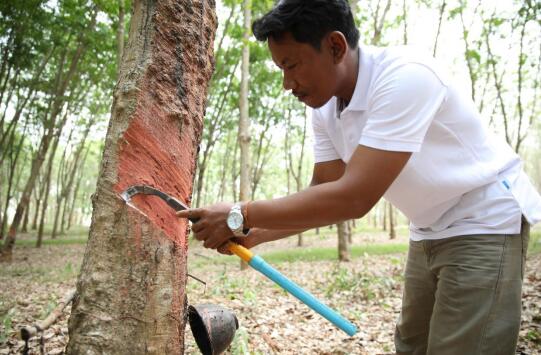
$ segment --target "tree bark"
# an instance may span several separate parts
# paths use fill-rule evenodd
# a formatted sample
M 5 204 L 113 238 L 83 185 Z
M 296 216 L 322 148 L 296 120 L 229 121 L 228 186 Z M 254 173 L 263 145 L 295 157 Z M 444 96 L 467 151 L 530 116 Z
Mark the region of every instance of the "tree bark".
M 390 239 L 394 239 L 396 238 L 395 221 L 394 216 L 394 212 L 393 205 L 390 203 L 388 203 L 389 209 L 388 213 L 389 219 L 389 235 Z
M 69 341 L 66 354 L 182 354 L 184 350 L 184 335 L 187 301 L 185 290 L 186 276 L 187 221 L 178 219 L 173 210 L 157 197 L 137 195 L 128 206 L 118 195 L 130 186 L 137 184 L 151 185 L 189 203 L 196 164 L 197 148 L 201 138 L 207 87 L 213 68 L 212 48 L 217 23 L 213 2 L 178 0 L 136 0 L 133 4 L 130 30 L 123 57 L 113 103 L 96 192 L 93 196 L 93 212 L 90 233 L 69 321 Z
M 72 225 L 74 212 L 77 199 L 79 190 L 84 173 L 84 166 L 90 150 L 90 147 L 87 147 L 83 158 L 80 163 L 80 167 L 78 169 L 78 177 L 77 177 L 75 186 L 70 206 L 68 218 L 67 223 L 67 230 L 69 230 L 70 229 Z
M 387 201 L 385 200 L 381 200 L 380 208 L 383 210 L 381 214 L 381 220 L 380 218 L 381 226 L 381 227 L 383 231 L 387 231 Z
M 24 129 L 19 142 L 17 146 L 13 148 L 11 152 L 10 151 L 11 160 L 9 168 L 8 181 L 6 194 L 6 198 L 3 215 L 4 217 L 0 225 L 0 240 L 4 239 L 4 234 L 6 229 L 8 213 L 9 202 L 12 197 L 11 193 L 13 186 L 13 182 L 15 175 L 15 168 L 19 159 L 26 136 L 27 125 L 25 125 Z M 15 157 L 12 157 L 14 153 Z
M 349 245 L 352 245 L 353 241 L 353 229 L 355 225 L 355 221 L 354 219 L 352 220 L 347 221 L 348 233 L 348 241 Z
M 86 127 L 81 140 L 78 144 L 77 148 L 72 159 L 72 163 L 68 170 L 67 183 L 62 191 L 62 197 L 64 201 L 60 224 L 60 234 L 62 235 L 65 233 L 66 215 L 68 209 L 69 203 L 70 194 L 73 190 L 73 186 L 75 179 L 76 172 L 79 166 L 79 162 L 80 158 L 86 143 L 86 140 L 90 131 L 90 130 L 94 123 L 94 118 L 91 118 L 87 123 L 87 127 Z
M 250 142 L 251 142 L 248 95 L 249 91 L 249 64 L 250 60 L 249 37 L 251 22 L 251 0 L 243 0 L 244 25 L 243 40 L 244 42 L 242 50 L 241 69 L 240 98 L 239 106 L 240 110 L 239 135 L 240 155 L 240 186 L 239 201 L 246 201 L 250 198 L 251 184 L 250 180 L 251 174 Z M 240 265 L 241 269 L 248 269 L 247 264 L 241 260 Z
M 53 138 L 54 139 L 48 161 L 46 165 L 46 170 L 44 184 L 43 198 L 42 208 L 39 226 L 37 235 L 36 244 L 37 248 L 41 247 L 44 233 L 45 220 L 49 197 L 51 181 L 51 177 L 54 159 L 61 137 L 63 129 L 67 120 L 69 110 L 66 110 L 62 119 L 59 125 L 58 131 Z M 54 230 L 52 233 L 52 237 L 54 240 Z
M 250 163 L 250 146 L 251 138 L 250 131 L 249 108 L 248 96 L 249 84 L 249 58 L 250 54 L 248 42 L 249 38 L 251 11 L 250 12 L 251 0 L 244 0 L 243 8 L 244 10 L 244 35 L 243 33 L 244 43 L 242 53 L 241 72 L 240 105 L 239 140 L 241 153 L 240 178 L 240 200 L 244 201 L 250 198 L 250 190 L 251 186 L 250 179 L 251 174 Z
M 58 139 L 57 139 L 54 144 L 52 151 L 50 153 L 49 160 L 46 171 L 45 175 L 44 188 L 44 192 L 42 202 L 39 226 L 37 229 L 36 248 L 41 248 L 42 244 L 44 232 L 46 211 L 47 211 L 50 188 L 50 185 L 52 169 L 52 161 L 56 152 L 56 147 Z
M 72 128 L 70 132 L 66 141 L 66 145 L 62 153 L 57 171 L 56 186 L 56 205 L 54 211 L 53 226 L 51 232 L 51 239 L 55 239 L 58 235 L 58 223 L 63 200 L 64 196 L 64 191 L 66 187 L 66 179 L 65 172 L 67 169 L 67 159 L 66 157 L 68 149 L 67 149 L 71 141 L 73 135 L 74 129 Z
M 34 213 L 32 221 L 31 229 L 36 231 L 37 227 L 37 222 L 38 220 L 42 197 L 44 193 L 44 187 L 45 183 L 39 181 L 38 183 L 39 187 L 40 187 L 38 191 L 34 190 L 35 200 L 34 198 L 35 203 L 34 208 Z M 38 177 L 38 181 L 41 178 L 39 177 Z
M 380 17 L 379 13 L 380 9 L 380 5 L 381 0 L 378 0 L 375 11 L 374 10 L 372 14 L 373 18 L 373 32 L 372 37 L 370 43 L 373 45 L 379 45 L 381 42 L 382 33 L 385 23 L 386 17 L 390 9 L 391 5 L 391 0 L 387 0 L 387 2 Z
M 22 225 L 21 232 L 23 233 L 27 233 L 28 231 L 27 225 L 28 227 L 29 213 L 30 206 L 29 204 L 25 210 Z
M 440 34 L 443 21 L 443 16 L 445 11 L 446 5 L 446 0 L 443 0 L 440 7 L 439 11 L 439 18 L 438 25 L 434 42 L 433 51 L 433 57 L 436 57 L 438 45 L 439 36 Z
M 347 222 L 343 222 L 336 224 L 337 228 L 338 238 L 338 256 L 340 261 L 350 261 L 350 250 L 348 241 Z

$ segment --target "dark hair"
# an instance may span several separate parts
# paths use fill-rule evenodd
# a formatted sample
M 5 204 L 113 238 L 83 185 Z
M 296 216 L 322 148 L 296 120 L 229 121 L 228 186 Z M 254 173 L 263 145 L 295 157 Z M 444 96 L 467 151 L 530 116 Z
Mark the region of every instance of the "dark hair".
M 278 40 L 287 32 L 291 33 L 294 39 L 299 42 L 311 44 L 314 48 L 319 50 L 323 37 L 331 31 L 340 31 L 345 37 L 350 48 L 357 48 L 359 37 L 359 32 L 356 27 L 350 7 L 347 0 L 280 0 L 275 7 L 262 17 L 253 22 L 252 26 L 252 30 L 258 41 L 266 41 L 270 36 Z

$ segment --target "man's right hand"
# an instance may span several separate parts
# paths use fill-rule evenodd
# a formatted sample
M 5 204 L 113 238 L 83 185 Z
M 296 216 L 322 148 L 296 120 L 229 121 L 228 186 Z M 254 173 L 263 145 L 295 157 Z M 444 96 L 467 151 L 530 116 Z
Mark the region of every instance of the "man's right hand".
M 230 239 L 230 241 L 238 244 L 246 248 L 250 249 L 266 241 L 266 236 L 268 238 L 273 231 L 268 230 L 264 229 L 252 228 L 246 237 L 235 237 Z M 227 242 L 217 248 L 217 251 L 222 254 L 229 255 L 234 255 L 227 247 Z
M 246 237 L 239 237 L 231 238 L 230 241 L 234 242 L 243 246 L 250 249 L 260 244 L 280 239 L 300 233 L 306 230 L 272 230 L 257 228 L 251 228 L 250 231 Z M 225 243 L 216 249 L 220 254 L 231 255 L 233 253 L 229 251 L 227 247 L 227 243 Z

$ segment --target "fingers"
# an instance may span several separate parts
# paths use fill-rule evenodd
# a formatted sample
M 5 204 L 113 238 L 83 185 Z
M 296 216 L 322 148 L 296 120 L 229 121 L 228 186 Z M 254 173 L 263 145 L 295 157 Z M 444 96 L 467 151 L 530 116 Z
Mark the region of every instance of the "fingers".
M 233 236 L 231 231 L 227 226 L 225 219 L 229 206 L 223 207 L 221 210 L 216 207 L 217 205 L 203 208 L 196 208 L 179 211 L 175 214 L 180 218 L 186 218 L 192 221 L 191 229 L 194 234 L 195 239 L 202 241 L 204 248 L 217 249 Z M 223 254 L 231 254 L 224 248 L 222 248 Z
M 227 243 L 227 241 L 233 236 L 229 230 L 216 229 L 212 230 L 212 229 L 207 228 L 196 234 L 196 239 L 203 241 L 203 247 L 211 249 L 217 249 L 223 245 Z
M 217 249 L 218 252 L 222 254 L 228 255 L 232 255 L 233 253 L 229 250 L 228 246 L 228 242 L 224 243 L 220 246 Z
M 205 228 L 206 226 L 204 222 L 199 222 L 197 223 L 193 223 L 191 229 L 195 234 L 201 233 Z
M 179 218 L 187 218 L 193 221 L 195 221 L 199 220 L 203 216 L 204 210 L 201 208 L 191 208 L 185 210 L 177 211 L 176 214 Z
M 177 211 L 176 214 L 179 218 L 188 218 L 189 216 L 189 210 L 180 210 L 182 211 Z

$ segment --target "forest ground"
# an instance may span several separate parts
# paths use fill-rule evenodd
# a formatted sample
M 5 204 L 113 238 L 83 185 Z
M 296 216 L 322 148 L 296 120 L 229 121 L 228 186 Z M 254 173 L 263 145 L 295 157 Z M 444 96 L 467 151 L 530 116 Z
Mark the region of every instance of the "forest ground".
M 283 273 L 333 308 L 355 322 L 360 331 L 354 336 L 349 337 L 252 269 L 240 271 L 238 258 L 218 255 L 203 248 L 197 242 L 190 242 L 188 272 L 205 282 L 206 286 L 192 278 L 188 278 L 187 293 L 190 304 L 214 303 L 234 311 L 241 325 L 227 354 L 390 354 L 394 352 L 393 329 L 400 307 L 407 240 L 402 230 L 397 239 L 390 241 L 384 233 L 373 231 L 358 232 L 353 237 L 352 261 L 339 263 L 335 259 L 336 239 L 333 231 L 322 230 L 321 234 L 305 236 L 305 247 L 298 249 L 295 237 L 258 247 L 254 250 Z M 81 229 L 53 244 L 44 245 L 40 250 L 32 246 L 32 234 L 24 236 L 14 253 L 14 261 L 10 264 L 2 264 L 0 270 L 0 354 L 22 353 L 24 342 L 16 337 L 20 327 L 44 318 L 70 289 L 74 287 L 84 252 L 84 237 L 85 231 Z M 541 241 L 536 239 L 530 251 L 523 293 L 523 312 L 519 343 L 517 354 L 541 354 Z M 67 341 L 67 322 L 70 307 L 67 307 L 59 321 L 30 342 L 30 354 L 61 354 Z M 188 325 L 186 331 L 186 354 L 199 354 Z

